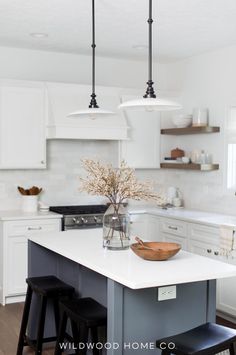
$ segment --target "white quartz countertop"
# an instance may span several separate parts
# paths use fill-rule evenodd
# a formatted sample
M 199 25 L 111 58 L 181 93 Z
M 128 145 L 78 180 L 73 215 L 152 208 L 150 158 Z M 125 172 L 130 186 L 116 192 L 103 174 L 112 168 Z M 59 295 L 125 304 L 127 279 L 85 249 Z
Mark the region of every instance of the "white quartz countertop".
M 172 258 L 166 261 L 145 261 L 134 254 L 131 249 L 122 251 L 113 251 L 105 250 L 102 246 L 102 229 L 90 229 L 86 230 L 82 230 L 47 233 L 42 233 L 29 237 L 30 240 L 44 247 L 111 279 L 124 285 L 132 289 L 138 289 L 194 282 L 236 276 L 236 266 L 231 265 L 182 251 Z
M 199 223 L 216 226 L 225 225 L 231 225 L 236 226 L 236 216 L 227 215 L 215 213 L 206 212 L 195 210 L 190 210 L 182 208 L 177 209 L 173 208 L 165 210 L 157 207 L 141 206 L 142 207 L 129 206 L 129 212 L 132 214 L 142 214 L 144 213 L 151 214 L 163 217 L 179 219 L 182 220 L 195 223 Z
M 39 212 L 24 212 L 20 210 L 11 210 L 7 211 L 0 211 L 0 221 L 22 220 L 33 220 L 48 219 L 58 219 L 62 218 L 62 215 L 53 212 L 47 211 L 43 212 L 37 211 Z

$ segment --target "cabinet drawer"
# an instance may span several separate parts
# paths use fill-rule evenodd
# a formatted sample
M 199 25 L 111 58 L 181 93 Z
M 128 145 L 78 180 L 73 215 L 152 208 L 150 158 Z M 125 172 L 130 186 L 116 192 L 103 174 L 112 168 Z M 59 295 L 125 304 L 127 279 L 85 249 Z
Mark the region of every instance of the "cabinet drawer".
M 162 218 L 161 221 L 160 227 L 162 232 L 168 233 L 170 234 L 177 235 L 182 237 L 186 237 L 187 235 L 187 225 L 185 222 L 177 220 L 171 219 Z
M 218 245 L 219 243 L 220 232 L 219 228 L 215 227 L 208 226 L 199 224 L 189 224 L 189 235 L 190 239 L 204 242 L 205 243 L 212 243 Z
M 28 235 L 40 232 L 47 232 L 60 231 L 61 229 L 61 220 L 59 219 L 47 219 L 43 220 L 33 220 L 21 221 L 7 222 L 7 232 L 9 236 L 12 235 L 16 236 L 17 235 Z

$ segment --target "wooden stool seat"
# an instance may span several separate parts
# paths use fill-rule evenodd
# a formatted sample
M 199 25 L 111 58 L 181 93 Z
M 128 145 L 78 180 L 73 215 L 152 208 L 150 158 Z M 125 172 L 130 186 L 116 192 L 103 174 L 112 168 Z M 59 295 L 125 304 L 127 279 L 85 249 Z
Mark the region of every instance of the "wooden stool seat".
M 236 342 L 236 329 L 233 329 L 212 323 L 207 323 L 200 326 L 180 334 L 161 339 L 156 342 L 156 346 L 161 349 L 163 354 L 167 354 L 190 355 L 198 354 L 205 355 L 216 354 L 222 351 L 229 349 L 231 355 L 235 355 L 234 343 Z
M 86 346 L 81 349 L 75 349 L 75 354 L 86 354 L 87 352 L 86 345 L 88 341 L 89 333 L 89 329 L 91 332 L 91 342 L 94 344 L 93 349 L 93 355 L 99 354 L 99 350 L 95 346 L 98 342 L 98 327 L 105 326 L 107 325 L 107 309 L 95 300 L 91 298 L 78 298 L 76 299 L 66 300 L 62 300 L 59 305 L 61 317 L 58 336 L 55 351 L 55 355 L 59 355 L 63 353 L 60 345 L 64 340 L 67 336 L 66 332 L 66 328 L 68 319 L 70 320 L 75 348 L 79 344 L 83 344 Z
M 59 300 L 63 297 L 72 297 L 74 293 L 74 289 L 72 286 L 68 285 L 54 276 L 44 276 L 42 277 L 37 277 L 27 278 L 26 281 L 28 285 L 25 302 L 21 326 L 20 331 L 18 344 L 17 351 L 17 355 L 22 355 L 24 346 L 30 346 L 35 350 L 35 354 L 42 354 L 42 347 L 43 343 L 52 341 L 56 340 L 59 326 Z M 26 334 L 33 292 L 39 296 L 40 300 L 39 307 L 37 310 L 39 314 L 38 327 L 37 332 L 37 336 L 35 340 L 29 339 Z M 55 337 L 48 338 L 44 338 L 44 330 L 45 320 L 47 308 L 47 304 L 49 299 L 53 302 L 54 312 L 56 332 Z

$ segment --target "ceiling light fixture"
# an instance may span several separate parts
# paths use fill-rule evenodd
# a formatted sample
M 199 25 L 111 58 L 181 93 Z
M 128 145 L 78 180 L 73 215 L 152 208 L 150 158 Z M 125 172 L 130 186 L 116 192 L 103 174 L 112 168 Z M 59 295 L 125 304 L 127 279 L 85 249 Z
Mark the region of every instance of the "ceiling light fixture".
M 100 109 L 97 103 L 95 89 L 95 50 L 96 46 L 95 41 L 95 7 L 94 0 L 92 0 L 92 46 L 91 44 L 92 50 L 92 89 L 91 100 L 89 105 L 87 109 L 79 110 L 71 113 L 66 117 L 71 118 L 77 118 L 88 117 L 92 119 L 99 118 L 107 117 L 114 114 L 114 112 L 108 110 L 102 109 Z
M 48 34 L 46 33 L 30 33 L 30 36 L 34 38 L 47 38 L 48 36 Z
M 154 83 L 152 79 L 152 26 L 153 22 L 152 15 L 152 0 L 149 0 L 149 16 L 148 20 L 149 34 L 149 43 L 148 50 L 149 48 L 148 61 L 148 80 L 147 84 L 148 86 L 145 94 L 143 98 L 132 100 L 122 103 L 119 107 L 120 109 L 131 110 L 143 110 L 152 112 L 153 111 L 170 111 L 174 110 L 181 109 L 181 105 L 175 102 L 170 101 L 165 99 L 157 98 L 153 87 Z

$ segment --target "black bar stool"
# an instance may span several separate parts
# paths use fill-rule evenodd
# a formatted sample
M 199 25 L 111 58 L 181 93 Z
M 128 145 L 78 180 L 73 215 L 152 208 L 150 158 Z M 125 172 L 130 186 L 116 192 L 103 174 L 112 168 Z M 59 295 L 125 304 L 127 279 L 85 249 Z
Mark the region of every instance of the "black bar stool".
M 41 277 L 37 277 L 27 278 L 26 281 L 28 285 L 22 320 L 17 350 L 17 355 L 22 355 L 23 350 L 24 346 L 28 345 L 35 349 L 35 354 L 42 354 L 42 344 L 51 341 L 56 340 L 57 337 L 47 338 L 43 338 L 44 334 L 44 328 L 47 305 L 47 301 L 51 299 L 53 303 L 54 309 L 55 322 L 57 333 L 59 326 L 59 299 L 63 297 L 71 297 L 74 293 L 74 288 L 68 285 L 60 280 L 54 276 L 45 276 Z M 37 334 L 37 339 L 34 341 L 30 339 L 26 336 L 26 332 L 30 310 L 31 303 L 32 297 L 33 292 L 40 296 L 39 320 Z
M 198 354 L 205 355 L 212 355 L 229 349 L 231 355 L 235 355 L 236 329 L 233 329 L 212 323 L 207 323 L 200 326 L 180 334 L 161 339 L 156 342 L 157 347 L 162 350 L 162 355 L 176 354 L 181 355 L 194 355 Z
M 55 351 L 55 355 L 59 355 L 62 354 L 63 348 L 62 350 L 61 345 L 65 338 L 68 338 L 66 331 L 67 320 L 69 319 L 71 323 L 71 327 L 73 336 L 73 340 L 75 345 L 75 350 L 74 348 L 76 354 L 87 354 L 86 343 L 87 345 L 89 334 L 89 329 L 91 332 L 91 341 L 93 345 L 93 355 L 99 354 L 99 350 L 95 347 L 98 342 L 98 327 L 105 326 L 107 325 L 107 309 L 92 298 L 79 298 L 81 299 L 65 300 L 61 301 L 59 304 L 61 315 L 58 338 L 57 339 Z M 78 344 L 85 345 L 83 349 L 83 347 L 79 350 Z

